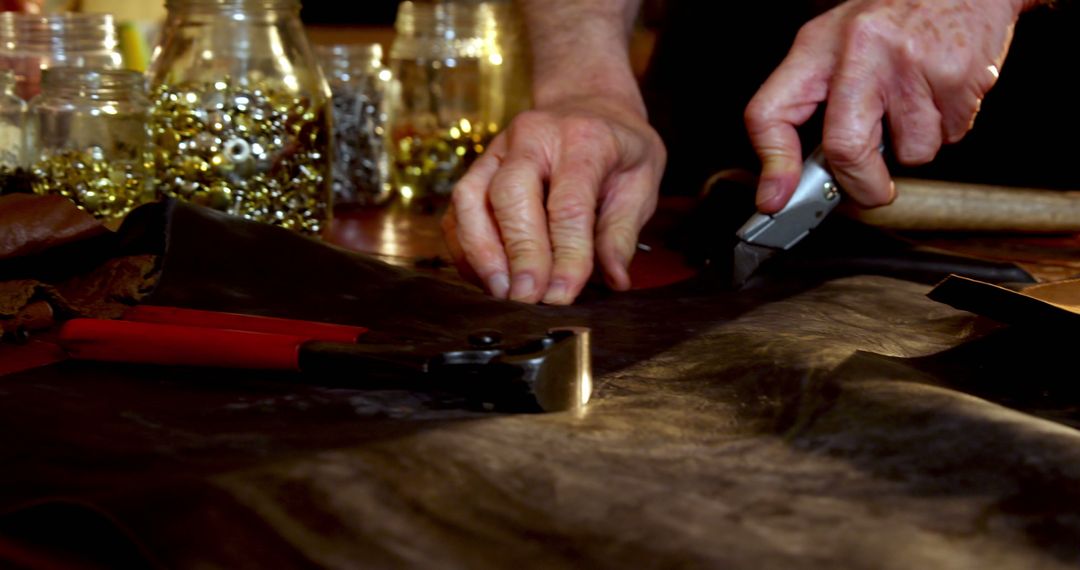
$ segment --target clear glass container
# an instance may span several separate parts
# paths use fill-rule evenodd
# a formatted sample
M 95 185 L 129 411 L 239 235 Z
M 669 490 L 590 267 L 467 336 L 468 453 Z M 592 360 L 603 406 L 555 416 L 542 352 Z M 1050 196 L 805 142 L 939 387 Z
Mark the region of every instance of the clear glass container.
M 497 23 L 495 30 L 495 39 L 502 57 L 501 80 L 500 84 L 504 95 L 503 119 L 502 124 L 506 124 L 517 114 L 532 108 L 532 53 L 528 40 L 523 17 L 518 3 L 512 0 L 486 0 L 494 13 L 494 18 Z
M 2 12 L 0 16 L 0 69 L 11 69 L 16 75 L 16 94 L 28 101 L 40 91 L 42 71 L 51 67 L 82 67 L 100 69 L 121 69 L 123 61 L 119 48 L 117 29 L 113 18 L 110 14 L 66 13 L 39 15 L 15 12 Z
M 14 93 L 16 79 L 14 73 L 9 70 L 1 70 L 0 75 L 0 193 L 15 190 L 10 187 L 20 177 L 25 166 L 25 129 L 27 113 L 27 104 Z
M 386 123 L 385 91 L 392 74 L 383 64 L 383 50 L 380 44 L 317 45 L 316 53 L 332 92 L 334 144 L 333 182 L 335 205 L 380 206 L 391 196 L 392 188 L 389 179 L 389 163 L 384 144 Z
M 397 33 L 390 54 L 392 77 L 388 94 L 389 108 L 388 150 L 391 160 L 391 179 L 402 202 L 419 206 L 423 209 L 436 209 L 444 205 L 455 183 L 507 120 L 506 82 L 508 77 L 501 45 L 495 7 L 489 2 L 470 3 L 458 2 L 422 3 L 406 1 L 400 4 L 395 25 Z
M 150 69 L 151 94 L 154 104 L 151 126 L 155 149 L 156 177 L 160 193 L 253 220 L 270 223 L 315 236 L 327 226 L 331 216 L 331 138 L 330 91 L 315 60 L 299 18 L 300 3 L 296 0 L 167 0 L 168 17 Z
M 52 67 L 43 72 L 41 93 L 30 102 L 27 129 L 27 144 L 34 191 L 39 194 L 59 194 L 72 200 L 77 206 L 102 219 L 119 220 L 131 209 L 149 198 L 149 133 L 147 127 L 151 105 L 145 93 L 145 77 L 134 71 Z

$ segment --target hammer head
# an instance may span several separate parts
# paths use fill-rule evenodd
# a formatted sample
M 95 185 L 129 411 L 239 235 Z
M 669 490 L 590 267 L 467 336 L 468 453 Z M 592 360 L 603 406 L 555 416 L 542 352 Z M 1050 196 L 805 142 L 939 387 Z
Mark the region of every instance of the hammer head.
M 589 329 L 582 327 L 552 329 L 542 342 L 544 348 L 530 354 L 508 354 L 502 359 L 519 367 L 523 372 L 521 380 L 528 388 L 539 408 L 546 412 L 573 410 L 586 406 L 591 398 L 593 388 L 591 362 L 591 334 Z
M 582 326 L 551 329 L 544 337 L 512 347 L 495 346 L 486 349 L 445 352 L 431 364 L 430 371 L 451 385 L 453 389 L 488 409 L 510 412 L 552 412 L 574 410 L 584 407 L 591 398 L 593 386 L 592 380 L 590 330 Z

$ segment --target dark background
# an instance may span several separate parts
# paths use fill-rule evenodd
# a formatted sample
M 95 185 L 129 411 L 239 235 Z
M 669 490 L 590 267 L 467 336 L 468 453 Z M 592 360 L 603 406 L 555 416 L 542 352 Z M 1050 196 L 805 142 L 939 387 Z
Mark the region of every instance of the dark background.
M 303 6 L 301 14 L 304 22 L 312 24 L 359 25 L 392 25 L 399 0 L 371 0 L 349 1 L 305 0 Z
M 315 24 L 392 25 L 399 0 L 365 0 L 350 2 L 319 0 L 305 0 L 303 4 L 302 17 L 305 22 Z M 662 17 L 666 0 L 644 0 L 642 8 L 642 22 L 647 26 L 652 27 L 658 25 Z

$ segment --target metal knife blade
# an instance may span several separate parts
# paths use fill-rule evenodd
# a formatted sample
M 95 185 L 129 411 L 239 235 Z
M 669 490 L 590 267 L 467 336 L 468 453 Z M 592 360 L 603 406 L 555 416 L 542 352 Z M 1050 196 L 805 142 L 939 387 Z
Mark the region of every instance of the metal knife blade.
M 742 288 L 762 264 L 781 250 L 764 246 L 754 245 L 741 240 L 735 247 L 732 277 L 732 281 L 735 288 Z
M 806 159 L 798 186 L 783 209 L 772 215 L 756 213 L 736 233 L 740 243 L 735 247 L 733 266 L 733 285 L 740 289 L 765 261 L 782 251 L 788 250 L 808 235 L 840 202 L 840 191 L 826 165 L 823 150 L 819 147 Z

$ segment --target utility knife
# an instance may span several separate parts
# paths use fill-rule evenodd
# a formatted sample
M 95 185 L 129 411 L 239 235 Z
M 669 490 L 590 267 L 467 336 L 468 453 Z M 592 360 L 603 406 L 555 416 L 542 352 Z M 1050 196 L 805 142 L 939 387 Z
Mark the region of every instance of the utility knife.
M 755 213 L 736 233 L 739 241 L 735 248 L 733 266 L 733 284 L 735 288 L 742 288 L 763 263 L 778 253 L 792 248 L 817 227 L 840 202 L 840 190 L 828 168 L 822 149 L 819 147 L 805 160 L 799 184 L 785 207 L 774 214 Z

